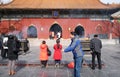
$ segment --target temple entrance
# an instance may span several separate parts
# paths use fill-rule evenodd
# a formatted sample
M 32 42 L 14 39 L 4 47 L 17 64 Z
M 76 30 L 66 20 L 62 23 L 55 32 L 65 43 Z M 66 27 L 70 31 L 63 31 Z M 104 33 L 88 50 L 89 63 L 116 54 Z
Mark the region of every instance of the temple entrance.
M 32 26 L 29 26 L 28 30 L 27 31 L 27 37 L 30 38 L 37 38 L 37 31 L 36 27 Z
M 75 28 L 75 32 L 81 37 L 84 37 L 85 36 L 85 32 L 83 27 L 82 26 L 78 26 Z
M 58 24 L 54 24 L 50 27 L 49 34 L 50 32 L 49 37 L 50 39 L 59 38 L 63 37 L 62 36 L 62 29 Z

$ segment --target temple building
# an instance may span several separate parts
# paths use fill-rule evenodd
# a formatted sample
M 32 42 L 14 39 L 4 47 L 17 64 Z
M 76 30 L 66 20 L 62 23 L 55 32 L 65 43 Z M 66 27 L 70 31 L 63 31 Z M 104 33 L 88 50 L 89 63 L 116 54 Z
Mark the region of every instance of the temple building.
M 21 33 L 22 33 L 24 38 L 40 38 L 38 39 L 44 38 L 42 39 L 56 38 L 58 33 L 63 39 L 65 39 L 69 38 L 69 34 L 70 32 L 75 30 L 80 36 L 81 37 L 91 37 L 95 34 L 98 34 L 101 39 L 116 38 L 116 35 L 112 33 L 112 27 L 113 27 L 115 23 L 119 22 L 120 21 L 116 20 L 113 19 L 111 15 L 114 13 L 119 11 L 120 9 L 120 4 L 105 4 L 101 2 L 98 0 L 9 0 L 5 2 L 3 1 L 5 0 L 1 0 L 0 5 L 0 33 L 7 33 L 13 30 L 16 30 L 16 32 Z

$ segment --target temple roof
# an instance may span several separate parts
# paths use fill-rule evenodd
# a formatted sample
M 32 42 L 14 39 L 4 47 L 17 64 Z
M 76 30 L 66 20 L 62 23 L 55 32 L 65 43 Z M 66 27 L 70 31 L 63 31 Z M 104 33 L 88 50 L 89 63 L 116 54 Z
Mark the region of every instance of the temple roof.
M 98 0 L 14 0 L 14 1 L 10 3 L 5 5 L 1 4 L 0 7 L 0 8 L 5 9 L 109 9 L 114 8 L 118 7 L 116 8 L 120 7 L 120 3 L 119 5 L 116 5 L 112 6 L 108 4 L 104 4 L 102 3 Z
M 117 12 L 112 14 L 111 16 L 114 18 L 120 18 L 120 10 Z

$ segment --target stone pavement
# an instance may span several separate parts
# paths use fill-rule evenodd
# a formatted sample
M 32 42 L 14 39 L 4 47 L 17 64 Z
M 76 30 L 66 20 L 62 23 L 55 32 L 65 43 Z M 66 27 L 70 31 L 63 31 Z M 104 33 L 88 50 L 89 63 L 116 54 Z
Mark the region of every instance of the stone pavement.
M 16 65 L 16 69 L 17 73 L 13 76 L 10 77 L 73 77 L 73 69 L 69 69 L 65 64 L 69 63 L 69 62 L 73 61 L 71 53 L 64 53 L 63 51 L 62 66 L 61 64 L 60 68 L 54 68 L 53 64 L 54 64 L 53 58 L 51 55 L 49 58 L 48 64 L 49 64 L 47 68 L 41 68 L 39 58 L 39 52 L 40 52 L 39 48 L 39 44 L 40 44 L 42 40 L 34 39 L 29 39 L 30 41 L 30 45 L 31 47 L 29 53 L 25 55 L 21 55 L 19 56 L 19 60 L 17 61 L 19 65 Z M 103 45 L 102 52 L 102 58 L 103 68 L 102 70 L 98 70 L 97 67 L 95 70 L 91 70 L 91 69 L 88 65 L 91 64 L 91 56 L 90 54 L 86 54 L 84 58 L 85 62 L 84 60 L 83 64 L 87 64 L 87 65 L 83 65 L 81 72 L 81 77 L 120 77 L 120 72 L 119 74 L 120 66 L 120 45 Z M 6 65 L 8 61 L 9 60 L 2 60 L 0 56 L 0 64 L 3 64 L 0 67 L 0 77 L 9 77 L 8 73 L 8 69 Z M 48 45 L 53 52 L 53 45 L 55 44 L 55 40 L 46 40 Z M 61 40 L 62 46 L 63 44 L 63 50 L 70 42 L 70 40 Z M 34 64 L 36 65 L 31 65 Z M 21 64 L 23 65 L 20 65 Z M 27 65 L 28 64 L 30 65 Z

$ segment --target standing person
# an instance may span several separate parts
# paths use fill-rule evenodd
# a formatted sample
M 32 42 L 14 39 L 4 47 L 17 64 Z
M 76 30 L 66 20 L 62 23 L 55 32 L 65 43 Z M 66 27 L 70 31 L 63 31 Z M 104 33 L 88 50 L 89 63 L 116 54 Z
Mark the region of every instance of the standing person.
M 19 53 L 20 44 L 18 40 L 16 39 L 18 38 L 12 35 L 9 35 L 8 38 L 8 44 L 7 42 L 8 48 L 8 56 L 9 62 L 8 63 L 9 71 L 9 75 L 14 75 L 15 73 L 15 63 L 18 58 L 18 51 Z
M 3 35 L 2 40 L 2 49 L 1 53 L 2 59 L 6 59 L 8 56 L 8 48 L 7 44 L 8 40 L 8 36 L 7 35 Z
M 2 38 L 0 33 L 0 51 L 2 48 Z
M 98 39 L 98 35 L 94 35 L 94 38 L 90 40 L 90 48 L 92 52 L 92 68 L 94 71 L 95 67 L 95 56 L 97 56 L 98 62 L 98 68 L 101 69 L 102 68 L 101 65 L 101 53 L 102 43 L 100 39 Z
M 49 38 L 52 39 L 52 32 L 50 30 L 49 34 Z
M 24 43 L 24 53 L 26 54 L 30 47 L 29 41 L 26 37 Z
M 53 39 L 55 38 L 55 34 L 53 30 L 51 33 L 52 40 Z
M 57 38 L 56 43 L 54 46 L 54 56 L 53 57 L 55 61 L 55 67 L 59 67 L 59 66 L 61 62 L 62 56 L 62 51 L 61 53 L 62 47 L 61 43 L 60 45 L 60 40 L 58 39 Z
M 61 38 L 61 34 L 60 30 L 57 34 L 57 38 L 60 39 Z
M 48 54 L 47 50 L 48 46 L 46 45 L 46 41 L 42 41 L 42 44 L 40 46 L 40 58 L 42 66 L 42 67 L 46 67 L 48 59 Z
M 3 32 L 0 37 L 1 45 L 1 56 L 3 60 L 4 58 L 3 53 L 4 55 L 3 43 L 3 39 L 5 35 Z
M 80 77 L 80 73 L 82 62 L 83 57 L 84 53 L 82 50 L 82 47 L 80 42 L 79 37 L 75 32 L 71 32 L 71 36 L 70 34 L 71 40 L 71 44 L 63 51 L 66 52 L 72 51 L 75 65 L 74 68 L 74 77 Z

